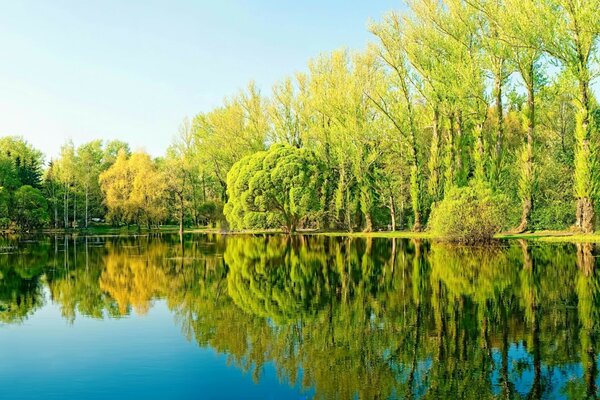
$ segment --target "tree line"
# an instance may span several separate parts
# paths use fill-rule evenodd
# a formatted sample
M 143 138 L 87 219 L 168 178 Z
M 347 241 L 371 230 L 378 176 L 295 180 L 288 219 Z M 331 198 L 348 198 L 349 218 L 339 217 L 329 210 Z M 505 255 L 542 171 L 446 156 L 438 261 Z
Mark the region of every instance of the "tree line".
M 125 143 L 95 141 L 76 148 L 70 142 L 42 174 L 39 154 L 24 161 L 8 154 L 16 171 L 31 165 L 35 181 L 18 181 L 28 188 L 17 197 L 15 187 L 2 183 L 9 204 L 40 191 L 47 202 L 47 216 L 39 223 L 59 227 L 87 226 L 92 218 L 116 223 L 154 226 L 168 221 L 186 225 L 218 224 L 236 229 L 283 228 L 290 231 L 300 228 L 352 230 L 395 229 L 422 230 L 432 222 L 441 232 L 470 216 L 474 218 L 459 229 L 476 229 L 478 220 L 486 220 L 492 228 L 517 231 L 574 227 L 583 232 L 594 231 L 598 199 L 598 134 L 600 130 L 600 109 L 592 87 L 599 70 L 600 0 L 541 0 L 529 3 L 515 0 L 410 0 L 406 13 L 392 13 L 368 26 L 374 40 L 363 52 L 340 50 L 311 59 L 306 69 L 275 84 L 267 97 L 253 82 L 239 93 L 226 99 L 221 106 L 183 122 L 165 156 L 154 159 L 143 152 L 132 152 Z M 476 214 L 463 215 L 458 211 L 470 209 Z M 8 220 L 20 224 L 13 215 Z

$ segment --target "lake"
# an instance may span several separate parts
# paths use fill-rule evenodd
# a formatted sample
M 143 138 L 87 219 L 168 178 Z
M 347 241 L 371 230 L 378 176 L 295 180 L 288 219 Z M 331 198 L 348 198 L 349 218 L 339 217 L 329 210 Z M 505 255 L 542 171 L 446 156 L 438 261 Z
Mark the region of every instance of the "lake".
M 0 237 L 0 382 L 2 399 L 130 399 L 135 398 L 154 399 L 392 399 L 583 398 L 597 396 L 600 311 L 600 280 L 594 244 L 544 244 L 511 240 L 491 247 L 458 247 L 420 240 L 301 236 L 185 235 L 182 243 L 177 235 L 157 234 L 136 236 L 78 237 Z

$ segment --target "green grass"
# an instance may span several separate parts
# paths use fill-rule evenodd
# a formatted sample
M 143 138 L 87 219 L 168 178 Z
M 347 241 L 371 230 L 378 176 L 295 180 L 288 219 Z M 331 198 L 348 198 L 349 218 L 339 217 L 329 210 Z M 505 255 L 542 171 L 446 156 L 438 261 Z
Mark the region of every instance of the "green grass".
M 588 234 L 582 234 L 565 231 L 540 231 L 538 232 L 530 232 L 518 234 L 510 233 L 502 233 L 495 236 L 496 239 L 501 239 L 512 240 L 519 239 L 532 240 L 544 242 L 600 242 L 600 233 Z M 425 239 L 429 239 L 433 240 L 442 238 L 428 232 L 394 231 L 355 232 L 335 231 L 321 231 L 308 230 L 296 232 L 299 235 L 311 235 L 335 237 L 379 238 Z M 218 233 L 236 235 L 252 235 L 275 234 L 283 234 L 284 232 L 280 230 L 253 230 L 231 231 L 221 231 L 209 228 L 196 229 L 186 230 L 186 233 Z
M 565 231 L 542 231 L 538 232 L 535 232 L 519 234 L 512 234 L 508 233 L 495 236 L 500 239 L 520 239 L 533 240 L 543 242 L 596 242 L 600 242 L 600 233 L 584 234 Z

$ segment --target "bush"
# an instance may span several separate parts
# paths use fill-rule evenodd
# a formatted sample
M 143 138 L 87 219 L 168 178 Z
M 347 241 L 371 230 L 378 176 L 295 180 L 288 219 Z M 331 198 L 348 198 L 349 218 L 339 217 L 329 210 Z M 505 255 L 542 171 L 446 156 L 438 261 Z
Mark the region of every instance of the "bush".
M 434 206 L 429 222 L 429 227 L 432 233 L 448 240 L 462 242 L 483 242 L 491 240 L 495 234 L 499 233 L 503 227 L 507 214 L 507 200 L 505 196 L 494 193 L 486 184 L 473 184 L 463 187 L 450 189 L 444 199 Z

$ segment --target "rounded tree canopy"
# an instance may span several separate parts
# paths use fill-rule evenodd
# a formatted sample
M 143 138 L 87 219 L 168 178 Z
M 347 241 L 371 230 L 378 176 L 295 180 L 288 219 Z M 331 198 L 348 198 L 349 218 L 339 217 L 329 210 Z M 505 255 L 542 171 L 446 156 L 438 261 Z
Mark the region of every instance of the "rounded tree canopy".
M 294 232 L 300 223 L 310 218 L 311 214 L 319 209 L 319 192 L 320 184 L 319 163 L 313 152 L 307 149 L 287 145 L 275 144 L 266 151 L 262 151 L 246 157 L 234 164 L 227 177 L 227 187 L 228 201 L 223 211 L 232 229 L 278 228 L 283 227 L 289 232 Z

